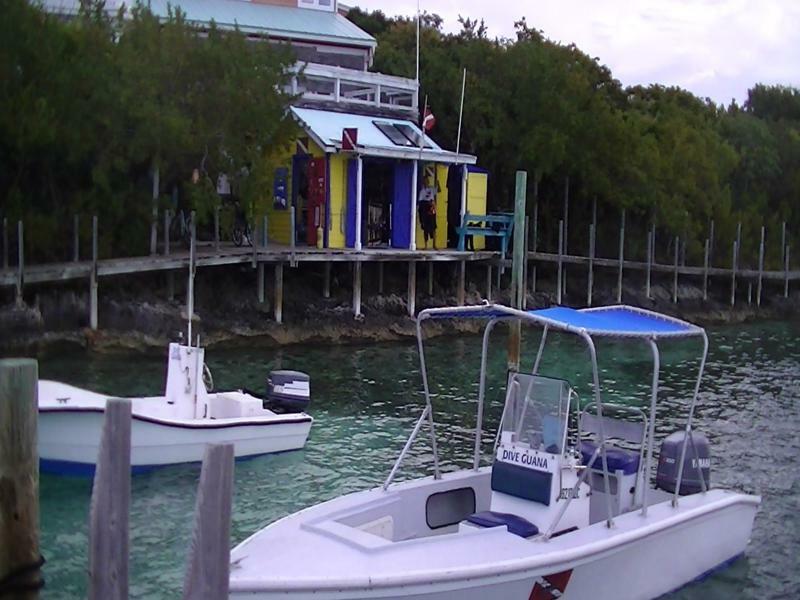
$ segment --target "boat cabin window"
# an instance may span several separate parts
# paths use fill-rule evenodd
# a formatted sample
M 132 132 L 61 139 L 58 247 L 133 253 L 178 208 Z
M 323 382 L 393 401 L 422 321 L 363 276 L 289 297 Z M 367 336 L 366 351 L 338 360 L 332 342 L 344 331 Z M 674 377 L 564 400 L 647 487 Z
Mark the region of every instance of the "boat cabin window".
M 507 391 L 507 397 L 501 432 L 501 443 L 556 454 L 562 454 L 566 443 L 570 396 L 570 387 L 567 381 L 535 375 L 516 373 L 510 373 Z

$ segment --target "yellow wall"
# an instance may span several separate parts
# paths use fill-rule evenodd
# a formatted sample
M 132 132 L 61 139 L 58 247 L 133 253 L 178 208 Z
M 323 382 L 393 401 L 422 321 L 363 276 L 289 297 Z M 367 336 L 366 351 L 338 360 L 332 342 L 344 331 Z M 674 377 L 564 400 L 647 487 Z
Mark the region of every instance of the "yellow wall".
M 329 241 L 328 248 L 344 248 L 346 241 L 345 234 L 347 198 L 347 176 L 348 156 L 340 154 L 331 154 L 329 158 L 329 198 L 330 204 Z
M 478 215 L 486 215 L 487 205 L 488 181 L 488 175 L 485 173 L 469 172 L 467 180 L 467 193 L 466 212 Z M 481 236 L 473 236 L 474 250 L 480 250 L 485 249 L 485 237 Z
M 437 249 L 445 249 L 447 246 L 447 221 L 448 195 L 447 180 L 449 166 L 437 163 L 436 168 L 436 178 L 438 186 L 436 201 L 436 222 L 435 245 Z M 419 249 L 425 249 L 425 241 L 418 210 L 415 211 L 416 217 L 416 247 Z
M 296 144 L 292 143 L 288 146 L 277 151 L 271 156 L 271 162 L 277 166 L 287 168 L 287 201 L 288 205 L 286 210 L 275 208 L 272 197 L 273 189 L 268 190 L 269 197 L 267 202 L 268 232 L 270 242 L 287 245 L 291 244 L 290 231 L 290 210 L 292 195 L 292 158 L 296 152 Z M 312 157 L 319 158 L 325 155 L 321 148 L 309 139 L 309 153 Z M 298 213 L 297 218 L 302 218 Z

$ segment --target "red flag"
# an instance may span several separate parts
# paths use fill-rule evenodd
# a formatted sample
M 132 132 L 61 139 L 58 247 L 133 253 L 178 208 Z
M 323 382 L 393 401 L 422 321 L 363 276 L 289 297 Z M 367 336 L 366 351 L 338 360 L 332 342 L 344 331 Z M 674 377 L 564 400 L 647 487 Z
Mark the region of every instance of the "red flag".
M 436 121 L 435 117 L 431 110 L 426 107 L 424 116 L 423 121 L 423 130 L 426 132 L 430 131 L 435 125 Z
M 357 149 L 358 141 L 358 128 L 344 128 L 342 136 L 342 150 L 347 151 L 354 151 Z

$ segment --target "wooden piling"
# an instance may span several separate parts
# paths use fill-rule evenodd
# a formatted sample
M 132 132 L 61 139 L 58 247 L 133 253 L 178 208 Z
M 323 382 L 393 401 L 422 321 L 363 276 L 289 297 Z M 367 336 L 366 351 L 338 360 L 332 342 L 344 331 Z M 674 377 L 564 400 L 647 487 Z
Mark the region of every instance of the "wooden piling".
M 780 245 L 781 253 L 781 265 L 785 259 L 786 239 L 786 229 L 787 225 L 785 220 L 784 222 L 783 220 L 781 230 L 782 230 L 781 237 L 781 247 Z
M 559 306 L 562 302 L 562 285 L 563 251 L 563 244 L 564 226 L 563 220 L 559 220 L 558 247 L 557 277 L 556 302 Z
M 195 508 L 192 539 L 185 577 L 182 596 L 183 600 L 209 600 L 228 597 L 229 591 L 232 499 L 234 467 L 234 444 L 207 444 L 204 456 Z
M 3 590 L 8 598 L 23 600 L 36 600 L 39 596 L 38 590 L 43 584 L 39 570 L 42 563 L 39 545 L 39 463 L 37 445 L 38 404 L 37 400 L 38 362 L 32 359 L 2 359 L 0 364 L 0 581 L 4 582 Z
M 762 225 L 759 249 L 758 278 L 757 283 L 757 290 L 756 303 L 759 308 L 761 304 L 763 277 L 765 246 L 765 227 Z
M 534 195 L 535 201 L 533 209 L 533 228 L 532 235 L 533 239 L 532 244 L 532 251 L 536 254 L 538 246 L 538 180 L 534 180 Z M 537 264 L 534 260 L 531 266 L 531 293 L 535 295 L 537 286 Z
M 568 255 L 568 227 L 569 205 L 569 197 L 570 179 L 568 175 L 565 178 L 564 208 L 563 217 L 564 227 L 562 252 L 564 255 Z M 562 265 L 562 275 L 561 279 L 563 288 L 563 294 L 566 295 L 567 291 L 567 269 L 566 265 Z
M 378 294 L 382 295 L 384 292 L 384 262 L 378 262 Z
M 290 210 L 290 250 L 291 248 L 290 266 L 292 267 L 296 266 L 295 254 L 296 240 L 296 215 L 295 206 L 292 206 Z
M 522 276 L 522 283 L 520 287 L 522 296 L 521 299 L 521 310 L 527 310 L 527 293 L 528 285 L 527 285 L 529 273 L 529 262 L 528 257 L 530 225 L 530 218 L 526 216 L 525 221 L 524 249 L 522 261 L 523 261 Z
M 490 303 L 492 300 L 492 265 L 489 263 L 487 263 L 486 268 L 486 298 Z
M 466 261 L 460 260 L 458 267 L 458 280 L 456 294 L 457 292 L 457 302 L 459 306 L 463 306 L 465 303 L 466 270 Z
M 192 328 L 194 313 L 194 288 L 196 269 L 196 216 L 195 211 L 192 211 L 190 217 L 190 246 L 189 269 L 186 298 L 187 332 L 187 343 L 191 345 L 192 341 Z
M 595 224 L 591 223 L 589 227 L 589 250 L 588 273 L 587 298 L 587 306 L 592 306 L 593 292 L 593 278 L 595 251 Z
M 275 285 L 274 286 L 274 319 L 278 324 L 282 324 L 283 294 L 283 263 L 276 263 L 274 270 Z
M 676 236 L 675 238 L 674 253 L 674 264 L 673 287 L 673 303 L 677 303 L 678 299 L 678 279 L 679 265 L 680 243 L 680 238 Z
M 330 293 L 331 271 L 331 265 L 330 261 L 326 261 L 323 266 L 323 298 L 330 299 L 331 291 Z
M 646 279 L 645 294 L 647 299 L 651 299 L 651 282 L 652 260 L 652 233 L 648 230 L 647 236 L 646 259 Z
M 429 297 L 433 296 L 434 280 L 434 262 L 428 262 L 427 275 L 427 293 Z
M 21 307 L 24 303 L 23 299 L 24 277 L 24 231 L 23 222 L 19 219 L 17 228 L 18 232 L 17 241 L 18 239 L 18 263 L 16 287 L 16 306 Z
M 621 222 L 619 240 L 619 264 L 618 271 L 617 294 L 617 302 L 618 304 L 622 302 L 623 271 L 624 259 L 625 226 L 626 214 L 625 209 L 623 209 L 621 215 Z
M 748 281 L 747 296 L 747 303 L 749 307 L 752 303 L 752 281 Z
M 164 211 L 163 233 L 164 239 L 164 255 L 167 256 L 170 254 L 170 225 L 171 221 L 170 214 L 170 210 L 168 209 Z
M 713 218 L 710 222 L 709 241 L 709 266 L 713 265 L 714 248 L 715 236 L 715 222 Z
M 788 298 L 789 294 L 789 269 L 790 251 L 790 247 L 788 244 L 785 246 L 784 261 L 784 298 Z
M 93 215 L 92 220 L 92 262 L 90 274 L 90 329 L 94 331 L 98 329 L 98 277 L 97 273 L 98 253 L 98 219 L 97 215 Z
M 263 304 L 265 300 L 265 265 L 263 262 L 259 262 L 257 266 L 257 298 L 259 304 Z
M 73 262 L 79 262 L 80 258 L 79 245 L 80 238 L 79 231 L 79 215 L 75 214 L 73 217 L 73 249 L 72 258 Z
M 710 239 L 707 238 L 705 241 L 704 256 L 704 263 L 703 286 L 703 300 L 707 302 L 708 296 L 708 284 L 709 272 L 710 250 Z
M 354 317 L 358 318 L 362 316 L 361 307 L 362 283 L 362 264 L 360 260 L 353 263 L 353 313 Z
M 736 286 L 737 254 L 738 256 L 738 242 L 734 239 L 733 246 L 732 254 L 731 285 L 731 298 L 730 302 L 731 306 L 735 306 Z
M 214 247 L 215 251 L 219 251 L 220 243 L 220 207 L 218 204 L 214 209 Z
M 258 224 L 259 223 L 255 222 L 251 235 L 250 240 L 252 252 L 251 259 L 252 267 L 256 268 L 257 264 L 258 242 Z
M 102 434 L 91 498 L 89 534 L 89 588 L 88 599 L 93 600 L 127 600 L 129 575 L 129 513 L 131 482 L 131 401 L 127 399 L 109 399 L 106 404 Z
M 268 218 L 266 214 L 264 214 L 262 220 L 262 247 L 266 249 L 268 245 Z
M 8 231 L 8 219 L 4 217 L 2 225 L 3 229 L 2 233 L 3 235 L 3 269 L 9 269 L 9 254 Z
M 416 300 L 416 262 L 409 261 L 408 266 L 408 278 L 407 301 L 408 313 L 412 318 L 416 312 L 415 302 Z

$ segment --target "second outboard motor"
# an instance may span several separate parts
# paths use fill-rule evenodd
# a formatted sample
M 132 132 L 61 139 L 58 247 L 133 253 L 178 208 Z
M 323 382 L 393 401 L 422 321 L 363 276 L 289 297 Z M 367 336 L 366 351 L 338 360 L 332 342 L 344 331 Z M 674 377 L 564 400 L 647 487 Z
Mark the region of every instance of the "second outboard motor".
M 710 449 L 708 440 L 705 435 L 696 431 L 692 431 L 686 450 L 681 484 L 680 495 L 694 494 L 702 491 L 701 479 L 698 470 L 698 461 L 707 490 L 710 486 Z M 686 436 L 685 431 L 679 431 L 670 435 L 662 442 L 657 469 L 656 486 L 670 493 L 674 493 L 677 483 L 680 458 L 684 440 Z
M 267 383 L 267 402 L 270 409 L 291 413 L 304 411 L 310 403 L 310 377 L 305 373 L 288 370 L 278 370 L 270 373 Z

